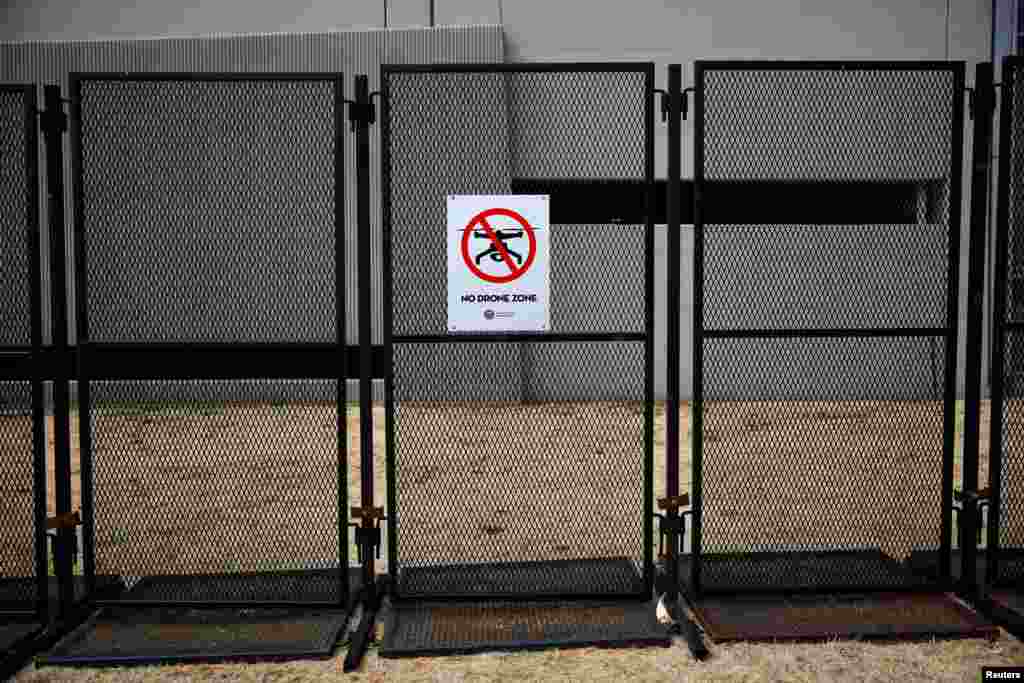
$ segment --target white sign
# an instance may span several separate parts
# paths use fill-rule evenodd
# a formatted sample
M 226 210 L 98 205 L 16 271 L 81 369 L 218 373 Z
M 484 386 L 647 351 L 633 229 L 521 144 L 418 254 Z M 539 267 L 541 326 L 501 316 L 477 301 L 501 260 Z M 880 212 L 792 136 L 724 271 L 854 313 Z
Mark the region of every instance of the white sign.
M 448 288 L 447 322 L 449 332 L 544 332 L 549 330 L 549 197 L 545 195 L 450 195 L 447 202 Z

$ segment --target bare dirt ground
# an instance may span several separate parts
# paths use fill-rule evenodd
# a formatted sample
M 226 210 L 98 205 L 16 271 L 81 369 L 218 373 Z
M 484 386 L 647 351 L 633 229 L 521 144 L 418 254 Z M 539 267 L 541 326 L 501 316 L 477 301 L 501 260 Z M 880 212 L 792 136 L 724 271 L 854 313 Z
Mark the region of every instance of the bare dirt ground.
M 310 472 L 323 473 L 332 440 L 332 407 L 309 405 L 282 415 L 273 405 L 224 407 L 190 419 L 173 412 L 106 417 L 106 437 L 98 437 L 106 481 L 126 490 L 139 514 L 116 511 L 106 516 L 122 526 L 96 530 L 107 556 L 140 572 L 198 567 L 233 571 L 283 565 L 328 555 L 333 547 L 314 538 L 272 549 L 258 543 L 264 532 L 274 543 L 311 517 L 330 525 L 333 512 L 310 502 L 335 489 L 329 476 L 311 483 Z M 597 649 L 488 654 L 465 657 L 384 660 L 373 649 L 355 680 L 692 680 L 696 681 L 977 680 L 982 665 L 1024 664 L 1024 644 L 1004 633 L 998 641 L 971 640 L 921 643 L 714 644 L 709 662 L 695 664 L 681 641 L 666 649 L 613 650 Z M 815 541 L 819 532 L 809 517 L 787 521 L 779 511 L 798 507 L 802 497 L 841 488 L 826 510 L 866 497 L 874 505 L 889 505 L 887 497 L 915 493 L 900 477 L 924 477 L 935 445 L 907 424 L 919 422 L 925 407 L 787 405 L 780 421 L 777 406 L 747 406 L 746 412 L 711 412 L 705 453 L 716 453 L 727 470 L 762 495 L 744 500 L 720 497 L 721 516 L 742 511 L 786 537 Z M 486 444 L 510 437 L 500 424 L 482 430 L 465 443 L 460 420 L 443 420 L 425 407 L 416 424 L 434 426 L 434 437 L 448 449 L 437 463 L 412 464 L 399 480 L 401 494 L 452 500 L 452 495 L 472 495 L 487 501 L 477 517 L 458 518 L 442 507 L 419 522 L 460 529 L 449 551 L 470 559 L 481 553 L 489 538 L 501 538 L 501 513 L 516 496 L 515 482 L 549 490 L 528 516 L 551 523 L 544 506 L 581 505 L 590 512 L 617 514 L 601 507 L 610 495 L 622 501 L 622 493 L 607 488 L 612 480 L 635 481 L 635 464 L 607 457 L 604 449 L 635 451 L 632 430 L 606 434 L 598 442 L 551 426 L 518 437 L 520 450 L 561 454 L 561 465 L 538 461 L 511 462 Z M 344 648 L 329 662 L 182 666 L 95 670 L 49 668 L 23 671 L 17 681 L 283 680 L 333 679 L 340 675 Z M 358 408 L 348 405 L 349 489 L 352 505 L 359 501 Z M 383 409 L 375 406 L 375 496 L 377 505 L 385 505 Z M 664 495 L 664 407 L 657 406 L 655 428 L 655 496 Z M 682 491 L 690 490 L 688 410 L 684 409 L 680 431 Z M 474 491 L 453 492 L 452 467 L 476 467 L 480 484 Z M 142 559 L 131 559 L 117 550 L 146 529 L 156 529 Z M 517 548 L 524 555 L 562 553 L 565 541 L 554 531 L 547 545 Z M 821 469 L 807 453 L 838 443 L 844 448 L 825 450 L 844 464 Z M 605 419 L 634 425 L 633 407 L 607 403 Z M 934 532 L 932 523 L 910 523 L 905 537 L 910 544 Z M 855 517 L 848 543 L 876 529 L 867 517 Z M 831 540 L 844 533 L 842 511 L 824 519 Z M 982 482 L 987 481 L 987 404 L 982 414 Z M 722 537 L 751 532 L 733 516 Z M 779 442 L 781 428 L 792 447 L 767 453 L 764 447 Z M 195 501 L 188 521 L 173 510 L 184 500 Z M 262 533 L 253 520 L 277 520 Z M 260 453 L 261 467 L 251 469 L 252 456 L 254 447 Z M 73 469 L 79 470 L 76 426 Z M 431 547 L 409 548 L 430 557 Z M 479 428 L 478 415 L 464 417 Z M 566 475 L 579 486 L 564 487 Z M 800 471 L 803 486 L 791 485 Z M 146 473 L 131 464 L 148 463 Z M 609 550 L 621 541 L 608 539 Z M 261 426 L 254 440 L 252 424 Z M 81 492 L 75 485 L 75 508 Z

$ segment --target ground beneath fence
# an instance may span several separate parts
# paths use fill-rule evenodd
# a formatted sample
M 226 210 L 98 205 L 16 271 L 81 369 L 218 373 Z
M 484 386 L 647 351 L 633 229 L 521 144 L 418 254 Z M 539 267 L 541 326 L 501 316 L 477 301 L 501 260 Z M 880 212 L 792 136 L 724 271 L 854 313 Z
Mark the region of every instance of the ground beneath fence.
M 649 681 L 713 682 L 738 681 L 797 681 L 829 683 L 845 681 L 892 681 L 956 683 L 978 680 L 982 666 L 1024 665 L 1024 644 L 1003 632 L 993 641 L 980 639 L 910 643 L 873 643 L 842 641 L 814 644 L 711 644 L 711 658 L 696 664 L 682 639 L 674 637 L 672 646 L 622 650 L 591 648 L 391 660 L 379 657 L 376 646 L 371 649 L 359 672 L 342 674 L 343 647 L 330 660 L 275 663 L 198 665 L 113 669 L 25 668 L 16 678 L 17 683 L 54 683 L 68 681 L 115 683 L 170 681 L 364 681 L 375 683 L 434 681 L 526 681 L 545 680 L 598 682 Z

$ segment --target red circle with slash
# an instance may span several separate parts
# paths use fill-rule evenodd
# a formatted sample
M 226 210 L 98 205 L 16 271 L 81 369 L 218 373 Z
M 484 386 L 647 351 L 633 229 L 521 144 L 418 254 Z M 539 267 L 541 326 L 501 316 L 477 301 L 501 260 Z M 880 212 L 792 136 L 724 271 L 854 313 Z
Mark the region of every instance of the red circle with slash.
M 463 259 L 470 271 L 478 277 L 488 282 L 499 284 L 507 283 L 515 280 L 527 272 L 535 259 L 537 248 L 534 229 L 522 215 L 510 209 L 502 208 L 492 208 L 478 213 L 470 220 L 465 229 L 461 245 Z M 487 220 L 493 216 L 502 216 L 512 219 L 522 227 L 529 242 L 529 252 L 525 262 L 522 266 L 517 266 L 501 240 L 497 236 Z M 489 236 L 492 246 L 500 256 L 509 269 L 509 275 L 493 275 L 483 272 L 475 263 L 469 252 L 470 236 L 478 226 Z

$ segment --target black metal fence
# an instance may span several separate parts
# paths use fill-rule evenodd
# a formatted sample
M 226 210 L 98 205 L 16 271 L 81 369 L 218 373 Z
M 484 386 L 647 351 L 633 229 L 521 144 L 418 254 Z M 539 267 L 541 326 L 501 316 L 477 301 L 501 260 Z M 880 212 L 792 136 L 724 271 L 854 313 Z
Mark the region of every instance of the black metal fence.
M 1021 77 L 1024 60 L 1013 58 L 1003 62 L 1002 76 L 999 143 L 998 194 L 999 199 L 996 220 L 994 311 L 991 395 L 991 425 L 989 475 L 990 510 L 988 520 L 985 582 L 997 588 L 1019 585 L 1024 579 L 1024 456 L 1024 374 L 1024 223 L 1024 104 L 1024 81 Z
M 18 612 L 43 617 L 47 609 L 46 486 L 43 402 L 39 366 L 41 342 L 39 235 L 38 207 L 39 191 L 36 104 L 36 89 L 32 86 L 0 86 L 0 517 L 4 521 L 0 526 L 0 652 L 5 648 L 4 613 Z
M 922 583 L 900 564 L 914 550 L 936 550 L 948 571 L 950 553 L 964 72 L 962 63 L 697 62 L 695 76 L 695 251 L 692 556 L 684 559 L 682 579 L 691 593 L 903 589 Z M 815 188 L 868 182 L 908 186 L 900 224 L 733 224 L 720 220 L 729 203 L 744 203 L 743 188 L 767 182 L 790 183 L 808 188 L 803 201 L 816 202 Z M 729 196 L 709 191 L 725 181 L 738 190 Z
M 386 66 L 382 74 L 382 136 L 384 171 L 384 338 L 392 369 L 386 380 L 390 575 L 394 592 L 401 597 L 650 596 L 652 583 L 653 319 L 653 234 L 650 218 L 653 196 L 653 65 L 558 65 Z M 446 200 L 451 195 L 508 194 L 518 181 L 534 179 L 631 180 L 645 187 L 625 213 L 649 216 L 643 224 L 558 224 L 550 226 L 550 328 L 542 333 L 499 334 L 450 332 L 447 323 Z
M 98 574 L 124 576 L 128 587 L 119 603 L 347 604 L 349 600 L 343 303 L 342 158 L 342 79 L 337 75 L 73 74 L 71 84 L 81 438 L 86 581 L 93 587 Z

